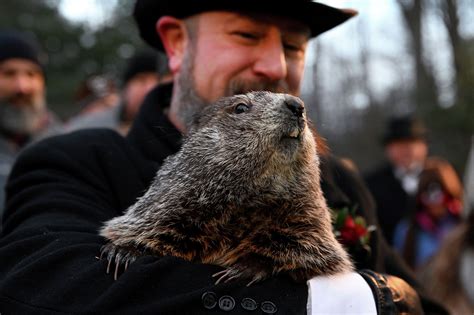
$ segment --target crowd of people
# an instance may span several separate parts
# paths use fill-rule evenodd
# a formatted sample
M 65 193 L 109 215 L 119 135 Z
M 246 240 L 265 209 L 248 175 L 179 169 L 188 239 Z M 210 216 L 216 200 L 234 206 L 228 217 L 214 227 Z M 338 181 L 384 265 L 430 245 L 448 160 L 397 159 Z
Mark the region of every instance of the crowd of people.
M 251 286 L 233 282 L 215 285 L 212 276 L 222 268 L 171 257 L 142 256 L 138 259 L 116 280 L 106 273 L 106 262 L 96 258 L 105 242 L 98 232 L 103 222 L 120 215 L 144 193 L 165 159 L 178 151 L 195 118 L 204 107 L 224 96 L 262 90 L 299 95 L 308 41 L 352 18 L 356 13 L 305 0 L 274 2 L 270 7 L 247 0 L 197 2 L 136 0 L 133 14 L 141 36 L 153 50 L 138 52 L 125 62 L 119 83 L 104 74 L 95 74 L 85 79 L 76 92 L 77 115 L 63 123 L 47 108 L 45 66 L 40 45 L 22 32 L 0 31 L 0 258 L 0 314 L 109 313 L 210 314 L 217 311 L 240 313 L 258 310 L 268 314 L 372 313 L 385 314 L 466 314 L 474 312 L 474 222 L 473 205 L 463 201 L 464 187 L 454 167 L 447 160 L 429 155 L 429 133 L 423 122 L 413 116 L 391 117 L 382 140 L 386 159 L 380 167 L 362 176 L 355 166 L 323 149 L 320 153 L 322 190 L 329 206 L 336 216 L 344 212 L 344 233 L 336 231 L 342 237 L 363 224 L 363 233 L 353 243 L 341 238 L 355 265 L 354 273 L 333 277 L 316 277 L 305 283 L 296 283 L 281 274 Z

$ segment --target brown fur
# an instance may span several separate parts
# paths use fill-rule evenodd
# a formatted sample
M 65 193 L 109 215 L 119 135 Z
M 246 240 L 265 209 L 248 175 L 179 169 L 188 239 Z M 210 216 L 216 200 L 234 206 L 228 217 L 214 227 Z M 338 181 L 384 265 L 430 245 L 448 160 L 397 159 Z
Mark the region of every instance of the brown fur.
M 313 134 L 308 127 L 302 101 L 289 95 L 264 92 L 254 92 L 222 99 L 206 108 L 196 120 L 178 153 L 167 158 L 147 192 L 121 216 L 108 221 L 99 233 L 110 241 L 103 251 L 110 262 L 115 260 L 116 272 L 119 264 L 131 262 L 141 254 L 143 249 L 152 254 L 177 256 L 187 260 L 220 265 L 227 268 L 220 276 L 218 282 L 238 278 L 259 281 L 273 274 L 288 272 L 295 280 L 304 281 L 317 275 L 337 273 L 352 270 L 352 265 L 346 253 L 333 235 L 330 213 L 320 187 L 319 159 Z M 250 110 L 237 114 L 236 109 L 246 108 L 238 104 L 245 104 Z

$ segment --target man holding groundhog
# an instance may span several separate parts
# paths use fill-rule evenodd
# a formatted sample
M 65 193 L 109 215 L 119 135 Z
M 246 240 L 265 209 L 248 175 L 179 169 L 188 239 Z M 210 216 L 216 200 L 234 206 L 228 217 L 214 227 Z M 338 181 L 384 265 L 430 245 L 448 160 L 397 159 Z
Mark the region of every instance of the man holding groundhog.
M 415 291 L 399 278 L 382 275 L 387 272 L 401 277 L 414 284 L 410 275 L 386 246 L 378 231 L 371 235 L 370 252 L 352 251 L 357 269 L 372 269 L 333 278 L 316 277 L 304 284 L 297 284 L 283 274 L 250 286 L 237 282 L 215 285 L 212 275 L 223 269 L 217 266 L 193 263 L 172 257 L 158 257 L 147 255 L 136 260 L 115 280 L 112 274 L 106 274 L 107 262 L 96 259 L 105 240 L 97 233 L 105 221 L 120 215 L 144 193 L 164 159 L 179 150 L 183 133 L 187 132 L 194 115 L 203 107 L 221 97 L 256 90 L 265 90 L 298 95 L 302 77 L 306 47 L 309 39 L 338 25 L 354 15 L 353 11 L 341 10 L 304 0 L 285 1 L 215 0 L 187 1 L 137 0 L 134 13 L 142 37 L 152 46 L 167 53 L 174 80 L 172 85 L 158 87 L 149 94 L 126 139 L 109 130 L 86 130 L 44 141 L 26 150 L 18 159 L 7 188 L 8 197 L 0 248 L 0 313 L 98 313 L 211 314 L 220 312 L 281 314 L 330 313 L 368 313 L 397 314 L 401 312 L 421 313 L 419 298 Z M 370 225 L 376 225 L 371 200 L 355 175 L 342 168 L 334 158 L 327 156 L 323 158 L 323 188 L 330 207 L 338 209 L 355 205 Z M 442 309 L 425 299 L 421 299 L 426 313 L 443 313 Z

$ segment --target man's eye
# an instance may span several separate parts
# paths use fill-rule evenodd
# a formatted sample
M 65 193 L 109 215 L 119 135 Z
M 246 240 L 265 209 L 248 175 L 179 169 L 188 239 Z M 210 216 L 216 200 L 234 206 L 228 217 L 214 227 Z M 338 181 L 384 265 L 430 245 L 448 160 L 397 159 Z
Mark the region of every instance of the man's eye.
M 292 51 L 300 51 L 301 49 L 301 47 L 297 45 L 294 44 L 284 43 L 284 46 L 285 50 Z
M 284 47 L 287 51 L 288 50 L 294 51 L 298 50 L 298 47 L 297 47 L 293 45 L 291 45 L 285 44 Z
M 9 77 L 9 78 L 14 76 L 15 75 L 15 71 L 7 70 L 2 70 L 1 72 L 0 70 L 0 74 L 5 77 Z
M 246 32 L 235 32 L 235 36 L 236 35 L 242 38 L 251 40 L 255 40 L 259 38 L 259 35 L 254 33 Z
M 234 111 L 236 114 L 240 114 L 248 111 L 250 108 L 247 104 L 241 103 L 237 104 L 234 108 Z

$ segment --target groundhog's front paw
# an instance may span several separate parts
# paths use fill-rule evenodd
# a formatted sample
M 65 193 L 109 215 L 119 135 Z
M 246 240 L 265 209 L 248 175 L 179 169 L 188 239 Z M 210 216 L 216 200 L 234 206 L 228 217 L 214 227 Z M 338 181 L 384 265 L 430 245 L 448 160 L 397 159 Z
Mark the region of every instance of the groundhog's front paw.
M 246 286 L 249 286 L 257 282 L 259 282 L 265 279 L 269 276 L 268 272 L 260 270 L 250 270 L 244 267 L 238 266 L 233 266 L 228 268 L 213 275 L 213 277 L 217 279 L 215 283 L 216 285 L 220 283 L 226 283 L 232 281 L 249 281 Z
M 114 275 L 114 280 L 117 280 L 118 275 L 121 264 L 123 267 L 123 271 L 126 271 L 129 265 L 134 262 L 137 258 L 143 255 L 143 253 L 135 248 L 130 246 L 129 247 L 117 246 L 112 243 L 108 243 L 101 247 L 100 254 L 101 255 L 97 258 L 101 261 L 104 257 L 108 262 L 106 272 L 108 275 L 111 270 L 111 268 L 115 268 Z
M 217 273 L 212 276 L 217 279 L 215 283 L 216 285 L 220 283 L 226 283 L 230 281 L 249 281 L 246 286 L 249 286 L 257 282 L 259 282 L 269 277 L 272 272 L 272 269 L 268 263 L 262 256 L 250 254 L 240 258 L 233 264 L 224 270 Z

